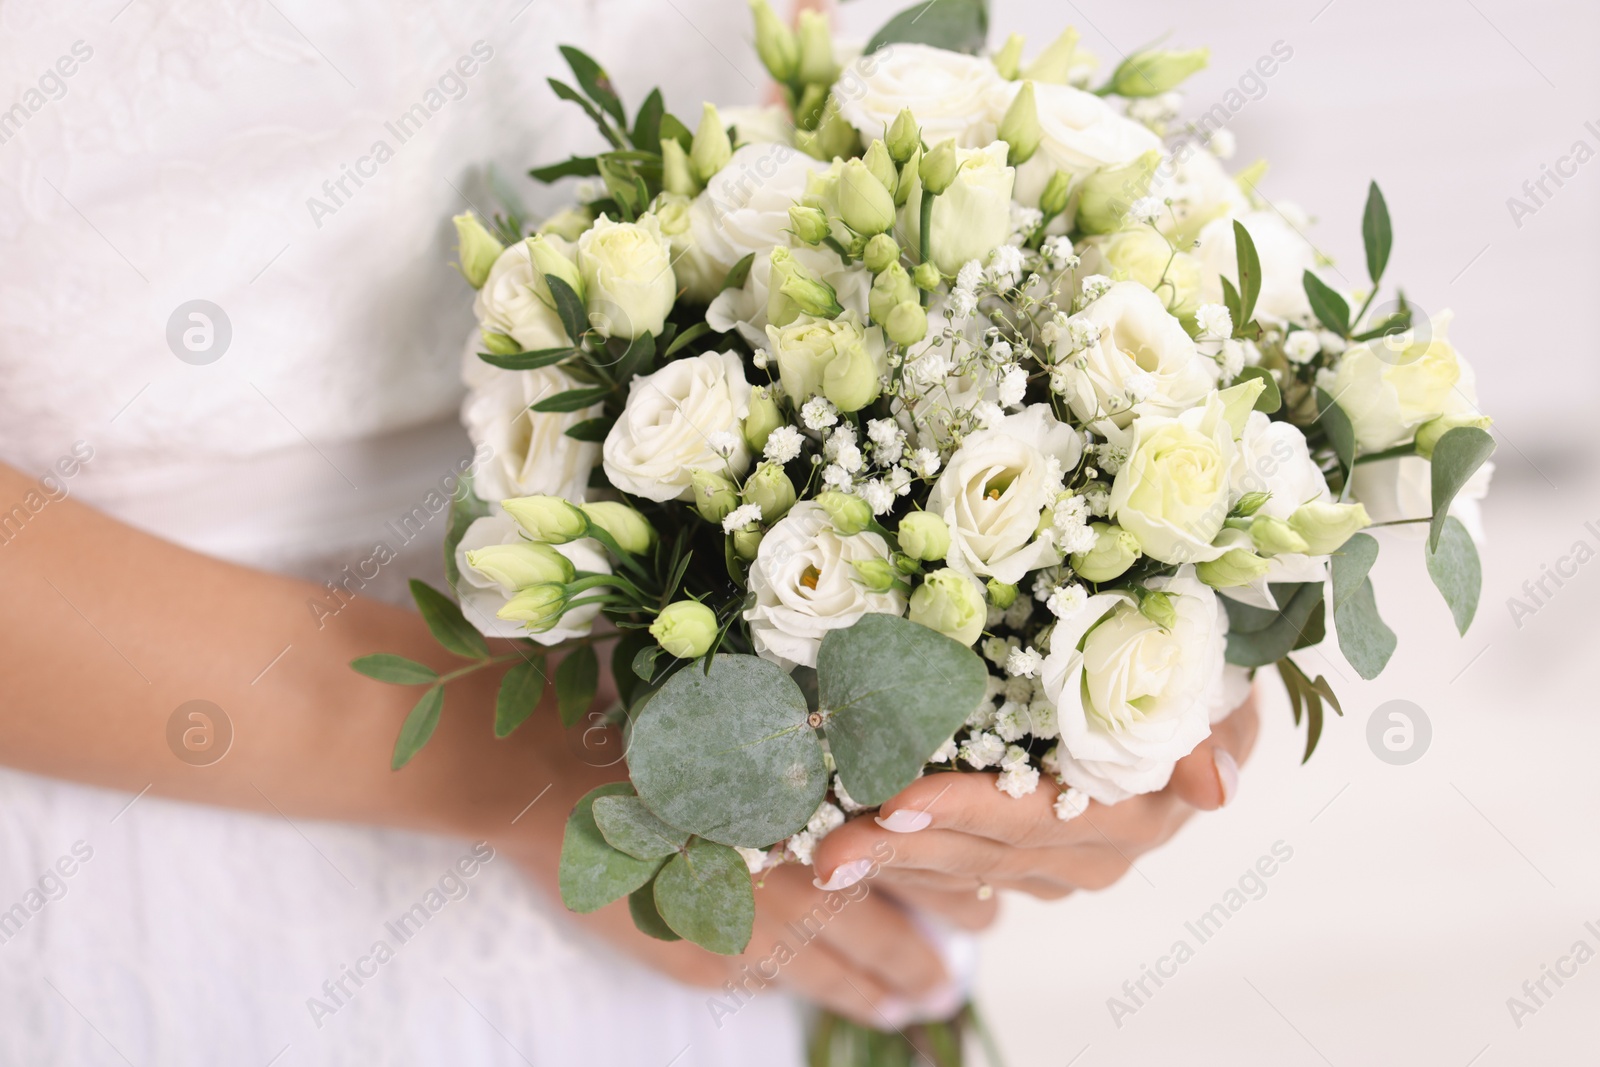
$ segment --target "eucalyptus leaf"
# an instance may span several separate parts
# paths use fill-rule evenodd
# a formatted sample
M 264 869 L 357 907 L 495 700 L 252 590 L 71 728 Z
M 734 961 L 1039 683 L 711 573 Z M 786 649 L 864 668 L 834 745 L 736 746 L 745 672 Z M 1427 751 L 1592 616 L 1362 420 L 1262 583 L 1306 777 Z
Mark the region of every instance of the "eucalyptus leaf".
M 1366 580 L 1379 554 L 1379 543 L 1373 536 L 1363 533 L 1358 533 L 1351 536 L 1330 558 L 1331 566 L 1334 610 L 1338 612 L 1359 590 L 1361 582 Z
M 602 797 L 631 795 L 633 789 L 626 781 L 599 786 L 581 799 L 569 817 L 563 838 L 559 869 L 559 884 L 563 902 L 572 912 L 589 913 L 633 892 L 649 882 L 662 865 L 660 860 L 640 860 L 612 847 L 602 835 L 594 819 L 593 806 Z
M 1270 415 L 1282 409 L 1282 395 L 1276 380 L 1268 369 L 1257 366 L 1250 366 L 1242 369 L 1236 383 L 1241 383 L 1254 379 L 1260 379 L 1265 385 L 1254 405 L 1254 410 Z
M 820 740 L 808 720 L 809 711 L 797 684 L 776 664 L 752 656 L 716 655 L 705 672 L 696 666 L 678 671 L 651 698 L 638 715 L 630 736 L 629 767 L 640 798 L 666 822 L 722 844 L 764 847 L 803 829 L 825 795 L 828 782 Z
M 437 672 L 425 665 L 394 654 L 381 653 L 356 658 L 351 663 L 352 668 L 363 675 L 389 684 L 404 685 L 431 684 L 439 679 Z
M 750 939 L 754 918 L 754 895 L 748 868 L 738 853 L 727 846 L 696 838 L 691 841 L 687 849 L 669 861 L 654 882 L 654 901 L 662 919 L 678 935 L 718 954 L 733 955 L 743 951 Z
M 1396 634 L 1383 622 L 1378 612 L 1373 585 L 1370 579 L 1363 579 L 1356 590 L 1335 613 L 1335 624 L 1341 651 L 1363 679 L 1372 680 L 1382 672 L 1397 646 Z
M 849 628 L 829 631 L 822 640 L 817 663 L 819 709 L 841 780 L 852 798 L 867 806 L 883 803 L 914 781 L 931 755 L 959 728 L 984 700 L 989 675 L 983 660 L 971 649 L 931 629 L 891 614 L 867 614 Z
M 1363 220 L 1363 237 L 1369 276 L 1375 287 L 1380 281 L 1386 268 L 1392 245 L 1392 227 L 1385 200 L 1375 180 L 1370 185 Z
M 412 579 L 409 584 L 413 599 L 436 641 L 447 650 L 458 656 L 469 659 L 483 659 L 489 657 L 489 649 L 481 633 L 465 619 L 457 603 L 420 580 Z
M 592 809 L 596 823 L 609 845 L 642 860 L 653 860 L 674 854 L 683 848 L 690 835 L 665 823 L 652 813 L 638 796 L 617 795 L 597 798 Z
M 398 770 L 407 764 L 431 737 L 438 723 L 443 706 L 444 694 L 442 686 L 436 684 L 428 689 L 407 716 L 397 740 L 392 756 L 391 769 Z
M 672 930 L 661 917 L 654 898 L 654 881 L 629 894 L 629 910 L 637 929 L 648 936 L 663 941 L 678 941 L 682 938 Z
M 914 43 L 927 45 L 949 51 L 976 54 L 985 46 L 988 32 L 988 8 L 984 0 L 929 0 L 898 13 L 871 38 L 862 54 L 870 55 L 891 44 Z
M 494 732 L 497 738 L 506 738 L 531 715 L 540 701 L 546 684 L 545 663 L 543 656 L 516 664 L 504 675 L 497 694 L 494 727 Z
M 1440 591 L 1450 609 L 1459 633 L 1464 635 L 1470 627 L 1478 606 L 1482 581 L 1481 564 L 1473 538 L 1461 521 L 1453 516 L 1447 518 L 1443 525 L 1437 549 L 1425 552 L 1427 569 L 1435 585 Z
M 1313 311 L 1319 321 L 1330 330 L 1342 337 L 1348 336 L 1350 329 L 1350 309 L 1343 297 L 1309 270 L 1303 273 L 1303 286 Z
M 592 646 L 584 645 L 570 651 L 556 668 L 554 680 L 557 694 L 559 715 L 563 726 L 569 728 L 577 723 L 593 702 L 598 688 L 599 672 L 598 658 Z
M 1496 446 L 1492 436 L 1481 428 L 1464 426 L 1451 429 L 1441 437 L 1435 446 L 1432 459 L 1432 497 L 1433 515 L 1429 530 L 1428 547 L 1430 552 L 1437 551 L 1450 508 L 1456 496 L 1482 465 L 1494 453 Z
M 1308 632 L 1314 632 L 1320 621 L 1313 618 L 1325 608 L 1323 583 L 1309 582 L 1296 585 L 1274 585 L 1270 587 L 1281 609 L 1269 611 L 1242 604 L 1226 596 L 1221 597 L 1230 620 L 1226 649 L 1226 662 L 1255 669 L 1275 663 L 1291 652 Z

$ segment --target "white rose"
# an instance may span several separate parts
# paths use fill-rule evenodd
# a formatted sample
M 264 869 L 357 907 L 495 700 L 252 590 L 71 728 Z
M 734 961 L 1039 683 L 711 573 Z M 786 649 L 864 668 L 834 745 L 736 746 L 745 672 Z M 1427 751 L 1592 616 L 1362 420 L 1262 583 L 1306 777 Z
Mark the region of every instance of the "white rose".
M 1080 177 L 1101 169 L 1127 165 L 1148 151 L 1162 149 L 1161 140 L 1152 131 L 1116 112 L 1103 98 L 1071 86 L 1034 82 L 1034 89 L 1042 136 L 1038 153 L 1018 171 L 1018 200 L 1031 207 L 1037 207 L 1044 187 L 1058 169 Z M 1005 82 L 989 100 L 990 114 L 997 126 L 1019 90 L 1022 82 Z
M 506 249 L 496 260 L 475 299 L 474 310 L 479 323 L 486 330 L 511 336 L 526 351 L 563 347 L 571 344 L 558 315 L 547 283 L 539 270 L 527 242 L 519 242 Z M 558 237 L 550 236 L 545 238 L 565 254 L 570 254 L 572 246 Z
M 607 336 L 630 339 L 646 334 L 659 335 L 676 299 L 677 289 L 668 241 L 661 233 L 659 221 L 648 213 L 634 223 L 614 222 L 603 215 L 578 240 L 578 261 L 585 285 L 589 320 Z
M 1110 515 L 1137 538 L 1145 554 L 1172 565 L 1216 560 L 1224 550 L 1211 544 L 1222 530 L 1232 501 L 1230 479 L 1237 448 L 1220 399 L 1214 393 L 1205 406 L 1189 410 L 1176 418 L 1149 416 L 1136 419 L 1129 456 L 1115 477 L 1109 500 Z
M 737 263 L 752 252 L 762 259 L 771 247 L 790 245 L 789 208 L 805 194 L 808 175 L 827 169 L 824 165 L 785 143 L 748 143 L 734 152 L 728 164 L 714 176 L 690 207 L 691 231 L 695 245 L 725 276 Z
M 1185 568 L 1175 577 L 1150 581 L 1149 586 L 1169 595 L 1177 620 L 1167 631 L 1141 614 L 1127 594 L 1105 593 L 1089 597 L 1080 611 L 1057 624 L 1042 670 L 1042 687 L 1058 711 L 1061 775 L 1065 782 L 1106 805 L 1165 787 L 1176 764 L 1209 735 L 1212 718 L 1222 703 L 1226 619 L 1212 590 Z
M 745 614 L 757 654 L 790 669 L 797 665 L 814 666 L 822 638 L 828 630 L 850 627 L 867 613 L 904 614 L 907 600 L 901 592 L 872 593 L 859 578 L 853 563 L 889 559 L 888 546 L 879 535 L 867 531 L 846 537 L 836 534 L 822 506 L 806 500 L 795 505 L 764 537 L 749 574 L 749 587 L 757 602 Z
M 991 577 L 1003 583 L 1018 583 L 1028 572 L 1061 563 L 1061 555 L 1049 539 L 1037 537 L 1044 509 L 1053 506 L 1062 490 L 1062 473 L 1076 466 L 1083 448 L 1081 433 L 1054 418 L 1047 405 L 1033 405 L 1000 420 L 992 429 L 972 433 L 951 457 L 929 495 L 927 510 L 943 518 L 951 531 L 951 548 L 946 562 L 963 573 Z
M 960 148 L 974 148 L 990 143 L 995 137 L 999 116 L 991 113 L 988 103 L 1005 84 L 990 59 L 957 53 L 919 44 L 895 44 L 847 65 L 832 91 L 840 103 L 840 114 L 868 140 L 882 138 L 903 109 L 911 107 L 922 130 L 923 141 L 931 147 L 952 138 Z
M 724 125 L 735 128 L 737 147 L 755 144 L 793 145 L 795 130 L 794 124 L 785 108 L 774 106 L 736 106 L 719 108 L 719 113 Z
M 468 527 L 456 549 L 455 558 L 461 578 L 457 588 L 464 617 L 487 637 L 511 639 L 526 638 L 545 645 L 553 645 L 587 635 L 600 611 L 597 605 L 582 606 L 566 613 L 554 628 L 542 633 L 529 633 L 522 622 L 498 618 L 497 613 L 517 591 L 504 586 L 471 567 L 467 562 L 466 552 L 497 545 L 514 544 L 523 539 L 520 529 L 496 504 L 491 515 L 476 520 Z M 611 567 L 596 542 L 581 540 L 552 547 L 572 562 L 577 571 L 611 574 Z
M 1252 411 L 1237 445 L 1237 452 L 1230 477 L 1232 503 L 1250 493 L 1269 493 L 1268 499 L 1255 514 L 1287 521 L 1300 505 L 1312 502 L 1332 502 L 1333 498 L 1321 470 L 1313 460 L 1303 433 L 1291 423 L 1272 420 L 1261 412 Z M 1269 557 L 1267 574 L 1255 584 L 1225 588 L 1222 595 L 1263 609 L 1276 610 L 1276 604 L 1270 593 L 1270 585 L 1321 581 L 1326 575 L 1326 558 L 1289 553 Z M 1236 530 L 1237 537 L 1223 539 L 1226 545 L 1254 551 L 1248 533 Z
M 770 255 L 764 252 L 754 258 L 749 276 L 742 288 L 724 290 L 711 302 L 705 320 L 717 332 L 737 331 L 752 347 L 766 349 L 770 344 L 767 334 L 771 271 Z M 794 260 L 814 277 L 833 286 L 839 303 L 847 311 L 855 311 L 865 320 L 868 316 L 873 275 L 862 265 L 846 265 L 832 250 L 798 247 L 791 249 Z
M 1263 275 L 1256 313 L 1280 319 L 1303 318 L 1310 315 L 1310 306 L 1304 291 L 1303 272 L 1317 267 L 1316 250 L 1308 240 L 1274 210 L 1249 212 L 1237 218 L 1249 233 L 1258 255 Z M 1201 229 L 1198 246 L 1193 253 L 1201 265 L 1202 302 L 1223 304 L 1222 276 L 1237 286 L 1237 252 L 1232 217 L 1222 217 L 1211 221 Z
M 623 413 L 603 443 L 603 466 L 613 485 L 623 492 L 655 501 L 692 498 L 691 475 L 695 469 L 742 475 L 750 465 L 751 455 L 742 430 L 742 420 L 748 415 L 751 392 L 738 354 L 712 352 L 673 361 L 651 375 L 634 378 Z M 713 445 L 723 433 L 734 443 L 726 458 Z
M 1125 428 L 1138 416 L 1175 416 L 1202 402 L 1218 381 L 1215 363 L 1202 355 L 1177 319 L 1170 314 L 1157 295 L 1136 282 L 1118 282 L 1080 313 L 1100 331 L 1097 343 L 1075 355 L 1070 354 L 1070 334 L 1064 330 L 1055 358 L 1063 362 L 1060 377 L 1069 391 L 1065 394 L 1074 413 L 1101 432 L 1110 427 Z M 1129 377 L 1136 372 L 1141 375 L 1140 388 L 1145 398 L 1135 404 L 1130 398 Z
M 478 358 L 473 343 L 466 354 L 469 391 L 461 406 L 461 419 L 475 447 L 489 446 L 491 456 L 476 468 L 473 491 L 482 499 L 493 501 L 528 495 L 549 494 L 576 501 L 584 500 L 591 471 L 599 457 L 599 444 L 578 441 L 566 435 L 566 430 L 582 421 L 600 416 L 604 407 L 599 404 L 570 413 L 541 413 L 530 410 L 531 404 L 582 385 L 557 366 L 528 371 L 508 371 L 490 366 Z
M 1359 464 L 1355 470 L 1352 492 L 1353 498 L 1363 504 L 1374 524 L 1404 519 L 1426 518 L 1432 514 L 1431 463 L 1416 455 Z M 1482 544 L 1485 535 L 1481 515 L 1481 502 L 1488 492 L 1495 467 L 1492 462 L 1485 462 L 1461 489 L 1451 506 L 1450 514 L 1462 521 L 1475 541 Z M 1395 527 L 1385 532 L 1396 537 L 1420 539 L 1427 535 L 1428 525 L 1418 523 Z
M 955 275 L 968 261 L 986 262 L 993 251 L 1009 239 L 1012 228 L 1012 196 L 1016 172 L 1006 162 L 1009 149 L 1005 143 L 996 141 L 981 149 L 959 149 L 956 154 L 958 169 L 954 183 L 934 201 L 930 242 L 930 257 L 944 275 Z M 922 187 L 919 180 L 915 182 L 901 214 L 901 225 L 912 248 L 920 248 Z
M 1331 393 L 1351 420 L 1360 450 L 1371 454 L 1409 441 L 1422 424 L 1442 415 L 1476 413 L 1477 403 L 1474 371 L 1445 337 L 1453 315 L 1446 311 L 1429 323 L 1429 335 L 1420 338 L 1415 331 L 1351 347 L 1340 359 Z

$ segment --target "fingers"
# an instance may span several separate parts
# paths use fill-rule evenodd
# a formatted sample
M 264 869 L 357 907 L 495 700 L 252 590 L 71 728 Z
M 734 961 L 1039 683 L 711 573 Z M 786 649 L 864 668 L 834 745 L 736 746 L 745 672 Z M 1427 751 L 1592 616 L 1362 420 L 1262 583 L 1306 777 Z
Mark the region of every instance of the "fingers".
M 974 883 L 958 884 L 946 876 L 929 875 L 897 878 L 891 881 L 891 872 L 886 872 L 875 881 L 875 889 L 884 892 L 900 903 L 936 917 L 961 930 L 978 932 L 988 928 L 998 918 L 1000 905 L 998 892 L 981 898 Z
M 1168 790 L 1192 807 L 1202 810 L 1216 810 L 1232 800 L 1239 788 L 1239 766 L 1245 761 L 1254 745 L 1259 726 L 1255 697 L 1251 697 L 1228 717 L 1213 726 L 1211 735 L 1176 765 Z

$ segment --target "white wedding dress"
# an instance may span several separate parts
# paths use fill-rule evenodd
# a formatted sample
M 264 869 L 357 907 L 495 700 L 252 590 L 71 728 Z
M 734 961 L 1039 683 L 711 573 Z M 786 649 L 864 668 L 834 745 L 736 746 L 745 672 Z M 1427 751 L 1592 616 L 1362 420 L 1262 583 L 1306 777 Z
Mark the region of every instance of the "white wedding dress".
M 523 176 L 527 166 L 597 147 L 584 118 L 542 84 L 558 67 L 557 43 L 577 43 L 605 61 L 634 105 L 659 80 L 676 112 L 694 118 L 701 98 L 753 103 L 760 68 L 748 48 L 745 5 L 718 0 L 420 0 L 318 4 L 303 0 L 22 0 L 0 8 L 0 114 L 0 460 L 37 476 L 81 443 L 94 457 L 66 485 L 74 496 L 124 521 L 205 553 L 321 581 L 357 565 L 470 449 L 456 422 L 460 344 L 470 325 L 470 292 L 452 271 L 450 213 L 496 207 L 489 177 L 537 210 L 554 202 Z M 780 997 L 762 998 L 716 1027 L 703 992 L 677 986 L 575 933 L 503 857 L 487 864 L 437 916 L 329 1012 L 324 983 L 342 978 L 470 849 L 465 842 L 210 809 L 0 771 L 0 1067 L 112 1065 L 496 1064 L 785 1065 L 801 1060 L 797 1011 Z M 201 298 L 223 309 L 232 337 L 221 357 L 202 365 L 179 359 L 167 340 L 174 309 Z M 429 528 L 363 592 L 397 598 L 407 577 L 433 574 L 442 530 Z M 20 902 L 25 922 L 3 917 Z

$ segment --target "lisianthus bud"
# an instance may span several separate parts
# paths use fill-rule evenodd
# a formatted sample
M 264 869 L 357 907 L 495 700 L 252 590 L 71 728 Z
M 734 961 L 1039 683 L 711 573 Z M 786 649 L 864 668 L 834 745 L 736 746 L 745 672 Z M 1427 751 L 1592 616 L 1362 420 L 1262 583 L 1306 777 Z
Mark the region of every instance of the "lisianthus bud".
M 923 150 L 919 147 L 914 150 L 910 159 L 900 167 L 898 181 L 895 192 L 895 201 L 897 208 L 905 206 L 914 188 L 920 188 L 919 173 Z
M 873 593 L 886 593 L 902 580 L 899 572 L 889 561 L 877 558 L 851 562 L 858 578 Z
M 928 330 L 928 318 L 925 309 L 916 301 L 907 301 L 895 306 L 884 325 L 885 332 L 892 341 L 903 346 L 915 345 L 926 337 Z
M 755 20 L 755 42 L 758 55 L 774 80 L 781 84 L 788 84 L 796 80 L 799 64 L 799 44 L 793 31 L 777 15 L 765 0 L 751 0 L 750 6 Z
M 833 286 L 815 278 L 795 259 L 789 248 L 775 247 L 770 254 L 772 269 L 770 285 L 773 291 L 792 302 L 796 313 L 788 317 L 789 322 L 802 313 L 829 319 L 837 318 L 843 311 Z M 777 325 L 788 325 L 788 322 L 778 324 L 769 311 L 769 316 Z
M 923 156 L 919 170 L 920 181 L 925 192 L 936 196 L 945 192 L 955 180 L 958 167 L 955 140 L 945 140 Z
M 1314 555 L 1328 555 L 1338 550 L 1356 533 L 1370 525 L 1371 520 L 1362 504 L 1337 504 L 1314 502 L 1300 506 L 1290 517 L 1289 524 L 1308 546 L 1308 553 Z
M 1071 174 L 1062 170 L 1056 170 L 1045 186 L 1040 201 L 1040 209 L 1048 219 L 1057 217 L 1064 213 L 1068 207 L 1071 184 Z
M 797 144 L 799 137 L 812 129 L 820 129 L 825 118 L 823 110 L 829 99 L 829 86 L 822 84 L 807 84 L 803 89 L 794 110 L 795 118 L 799 128 L 796 132 Z
M 1091 582 L 1099 583 L 1110 581 L 1122 575 L 1136 562 L 1140 554 L 1140 544 L 1135 535 L 1117 525 L 1104 523 L 1093 523 L 1090 528 L 1096 534 L 1096 544 L 1087 552 L 1073 554 L 1070 558 L 1071 567 L 1078 575 Z
M 904 267 L 896 261 L 877 274 L 869 295 L 869 309 L 873 320 L 880 323 L 886 323 L 896 307 L 905 302 L 917 302 L 917 289 Z
M 1270 492 L 1257 491 L 1247 493 L 1237 501 L 1231 511 L 1229 515 L 1244 518 L 1253 517 L 1271 497 Z
M 1201 581 L 1214 588 L 1228 588 L 1252 584 L 1264 578 L 1270 568 L 1270 562 L 1244 548 L 1233 548 L 1216 560 L 1198 563 L 1196 573 Z
M 1157 96 L 1172 90 L 1190 76 L 1207 66 L 1210 50 L 1202 48 L 1188 51 L 1151 50 L 1137 53 L 1125 59 L 1113 74 L 1110 85 L 1111 91 L 1117 95 L 1133 98 Z
M 1018 590 L 1015 584 L 1002 583 L 994 579 L 989 579 L 986 588 L 989 600 L 994 606 L 1002 610 L 1009 609 L 1015 602 L 1018 594 Z
M 649 632 L 666 652 L 679 659 L 695 659 L 705 654 L 713 644 L 719 631 L 715 613 L 703 604 L 690 599 L 669 604 L 649 627 Z
M 869 349 L 864 335 L 861 341 L 838 349 L 835 356 L 825 366 L 822 379 L 822 393 L 839 411 L 848 413 L 860 410 L 878 398 L 882 390 L 879 361 Z M 877 350 L 881 353 L 883 349 L 881 334 L 875 337 Z
M 1309 552 L 1309 545 L 1305 538 L 1283 520 L 1264 515 L 1256 515 L 1251 522 L 1249 531 L 1252 542 L 1261 554 L 1269 556 L 1285 554 L 1304 554 Z
M 898 186 L 898 170 L 883 141 L 875 139 L 869 146 L 861 161 L 873 175 L 892 195 Z
M 523 623 L 530 632 L 539 633 L 553 628 L 563 615 L 568 601 L 565 586 L 558 584 L 550 583 L 532 586 L 521 590 L 505 603 L 496 613 L 499 618 Z
M 1164 630 L 1171 630 L 1177 621 L 1177 615 L 1170 596 L 1164 592 L 1144 592 L 1139 601 L 1139 609 L 1141 614 Z
M 937 289 L 942 282 L 942 276 L 937 266 L 931 262 L 925 262 L 918 265 L 912 273 L 912 279 L 916 287 L 923 290 L 932 291 Z
M 789 207 L 789 214 L 791 229 L 797 239 L 805 244 L 813 246 L 819 244 L 829 236 L 830 230 L 827 216 L 821 209 L 796 204 Z
M 689 197 L 695 196 L 701 190 L 701 184 L 695 177 L 689 157 L 678 140 L 674 138 L 663 138 L 660 142 L 663 165 L 662 187 L 665 191 Z
M 552 275 L 558 277 L 568 285 L 580 299 L 586 299 L 586 285 L 579 266 L 563 252 L 546 235 L 540 234 L 527 239 L 534 266 L 541 276 Z
M 691 472 L 691 482 L 694 506 L 699 514 L 710 523 L 718 524 L 739 505 L 738 490 L 731 480 L 714 472 L 697 469 Z
M 1224 416 L 1232 429 L 1234 438 L 1238 439 L 1244 432 L 1248 417 L 1265 388 L 1265 381 L 1259 377 L 1252 377 L 1221 391 L 1218 395 L 1224 406 Z
M 882 233 L 875 236 L 868 242 L 864 251 L 864 262 L 868 269 L 876 275 L 882 273 L 889 265 L 898 263 L 901 251 L 897 242 L 888 233 Z
M 453 218 L 458 237 L 458 261 L 462 274 L 475 289 L 482 287 L 492 267 L 505 248 L 500 241 L 486 230 L 473 213 L 467 212 Z
M 833 44 L 827 19 L 817 11 L 803 10 L 799 17 L 799 80 L 812 84 L 832 85 L 839 75 L 841 69 L 835 60 Z
M 836 532 L 842 536 L 851 536 L 864 530 L 872 523 L 873 516 L 871 506 L 862 497 L 830 490 L 820 494 L 815 500 L 826 512 Z
M 1079 39 L 1077 28 L 1069 27 L 1024 70 L 1023 76 L 1032 80 L 1052 84 L 1068 84 Z
M 501 506 L 533 541 L 549 544 L 562 544 L 587 536 L 589 529 L 589 519 L 577 506 L 560 497 L 549 495 L 537 495 L 501 501 Z
M 889 128 L 886 146 L 894 163 L 902 165 L 909 161 L 920 145 L 920 131 L 912 111 L 909 107 L 902 110 Z
M 648 551 L 656 538 L 656 532 L 640 512 L 629 506 L 618 502 L 594 502 L 579 505 L 580 509 L 588 516 L 592 524 L 611 537 L 623 551 L 637 555 Z
M 967 646 L 974 644 L 982 634 L 987 618 L 987 610 L 983 595 L 972 580 L 948 567 L 929 574 L 911 595 L 908 614 L 911 621 L 941 633 Z
M 781 411 L 772 397 L 770 387 L 759 386 L 752 389 L 748 415 L 743 426 L 743 432 L 752 451 L 759 454 L 764 449 L 767 439 L 775 429 L 785 424 Z
M 935 513 L 923 511 L 913 511 L 900 520 L 897 532 L 900 547 L 908 556 L 921 561 L 933 561 L 945 559 L 950 550 L 951 538 L 948 526 L 944 519 Z
M 587 206 L 578 206 L 564 209 L 544 221 L 538 228 L 539 233 L 557 236 L 574 243 L 595 222 L 595 215 Z
M 796 489 L 780 464 L 764 461 L 746 481 L 743 496 L 744 502 L 760 506 L 763 523 L 770 524 L 777 521 L 793 506 L 797 498 Z
M 728 163 L 732 155 L 732 146 L 725 127 L 715 106 L 705 102 L 701 122 L 692 143 L 690 159 L 694 174 L 700 182 L 706 183 Z
M 573 580 L 576 571 L 571 561 L 548 544 L 524 541 L 519 541 L 508 544 L 488 546 L 466 552 L 467 563 L 474 570 L 509 590 L 514 591 L 540 584 L 564 584 Z
M 796 147 L 815 158 L 825 162 L 854 155 L 860 148 L 860 137 L 855 128 L 839 114 L 838 108 L 830 104 L 825 110 L 820 123 L 814 131 L 801 131 L 796 134 Z
M 1425 423 L 1416 431 L 1415 442 L 1416 452 L 1424 458 L 1431 460 L 1433 452 L 1439 441 L 1450 430 L 1463 427 L 1487 429 L 1493 421 L 1488 415 L 1444 415 Z
M 1127 165 L 1097 171 L 1084 179 L 1079 199 L 1077 218 L 1078 228 L 1086 233 L 1097 234 L 1112 233 L 1120 229 L 1132 204 L 1147 195 L 1161 157 L 1159 151 L 1151 150 Z
M 1043 132 L 1040 124 L 1034 87 L 1032 82 L 1024 82 L 999 125 L 998 137 L 1009 145 L 1008 164 L 1015 167 L 1027 162 L 1036 152 L 1042 140 Z
M 846 225 L 860 234 L 873 235 L 887 231 L 895 223 L 895 207 L 892 194 L 861 160 L 851 160 L 844 165 L 838 187 L 840 215 Z
M 490 353 L 498 355 L 509 355 L 523 351 L 522 346 L 509 335 L 480 328 L 480 335 L 485 347 Z
M 736 530 L 731 537 L 735 554 L 739 559 L 747 561 L 754 560 L 758 554 L 761 543 L 765 536 L 764 531 L 757 527 Z
M 1020 73 L 1022 56 L 1025 45 L 1025 39 L 1021 34 L 1013 33 L 1008 38 L 1000 51 L 993 56 L 993 62 L 1001 77 L 1009 81 L 1016 80 Z

